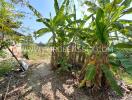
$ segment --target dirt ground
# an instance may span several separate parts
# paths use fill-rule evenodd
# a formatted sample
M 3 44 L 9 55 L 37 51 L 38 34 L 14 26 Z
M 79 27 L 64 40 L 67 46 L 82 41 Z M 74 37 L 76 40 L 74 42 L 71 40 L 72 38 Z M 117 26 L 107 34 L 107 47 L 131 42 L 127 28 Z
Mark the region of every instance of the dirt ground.
M 31 64 L 33 65 L 29 67 L 28 71 L 24 73 L 16 72 L 2 79 L 0 79 L 0 100 L 4 100 L 6 91 L 7 91 L 7 93 L 6 100 L 96 100 L 91 97 L 92 96 L 86 95 L 86 94 L 83 89 L 80 89 L 75 86 L 75 79 L 72 77 L 67 73 L 69 75 L 61 76 L 57 75 L 56 73 L 52 71 L 50 65 L 49 61 L 40 61 L 37 63 L 33 62 L 35 61 L 30 61 L 30 65 Z M 109 100 L 132 100 L 132 93 L 130 93 L 125 96 L 121 98 L 112 98 Z M 10 78 L 11 77 L 10 85 L 9 86 L 9 90 L 7 90 L 7 86 Z

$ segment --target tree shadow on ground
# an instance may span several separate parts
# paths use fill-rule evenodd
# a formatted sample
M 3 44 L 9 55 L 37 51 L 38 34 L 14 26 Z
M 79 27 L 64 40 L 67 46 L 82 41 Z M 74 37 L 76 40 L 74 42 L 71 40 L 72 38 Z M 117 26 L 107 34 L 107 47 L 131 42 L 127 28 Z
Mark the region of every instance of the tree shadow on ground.
M 32 76 L 30 78 L 29 85 L 34 87 L 33 88 L 33 89 L 40 98 L 40 99 L 47 100 L 89 100 L 88 98 L 80 89 L 76 88 L 75 89 L 74 82 L 74 78 L 67 74 L 68 75 L 62 76 L 58 75 L 52 71 L 48 63 L 43 63 L 42 67 L 41 65 L 34 68 L 32 68 L 32 72 L 35 74 L 31 74 Z
M 11 81 L 9 90 L 7 95 L 7 99 L 5 100 L 96 100 L 98 99 L 94 99 L 90 94 L 90 93 L 85 94 L 84 90 L 75 87 L 75 79 L 68 73 L 67 73 L 64 75 L 59 75 L 52 71 L 48 62 L 42 62 L 44 63 L 34 64 L 31 66 L 30 67 L 27 72 L 23 73 L 13 73 L 13 76 Z M 7 77 L 2 80 L 0 80 L 0 96 L 1 96 L 0 100 L 2 100 L 2 95 L 4 97 L 9 79 L 9 77 Z M 107 100 L 107 98 L 105 99 Z
M 25 74 L 19 73 L 13 73 L 13 76 L 11 80 L 10 85 L 7 96 L 7 99 L 5 100 L 17 100 L 15 99 L 22 100 L 26 100 L 30 99 L 37 100 L 91 100 L 84 94 L 78 89 L 74 87 L 74 81 L 72 77 L 67 75 L 64 75 L 67 77 L 61 76 L 59 76 L 53 72 L 50 68 L 50 64 L 48 63 L 42 63 L 40 64 L 35 64 L 29 68 L 28 72 L 23 73 Z M 0 87 L 3 87 L 1 88 L 0 89 L 0 94 L 4 97 L 6 90 L 9 78 L 9 77 L 5 78 L 0 82 Z M 2 96 L 0 99 L 2 100 Z

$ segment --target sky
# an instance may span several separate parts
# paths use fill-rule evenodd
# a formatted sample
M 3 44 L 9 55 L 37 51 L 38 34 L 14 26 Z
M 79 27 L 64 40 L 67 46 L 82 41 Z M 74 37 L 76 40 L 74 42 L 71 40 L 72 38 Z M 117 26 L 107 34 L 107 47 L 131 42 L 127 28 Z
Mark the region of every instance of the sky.
M 21 27 L 18 31 L 25 35 L 29 34 L 33 34 L 33 32 L 37 31 L 37 30 L 42 28 L 45 27 L 44 24 L 41 23 L 36 21 L 37 17 L 34 16 L 32 12 L 28 7 L 24 6 L 17 5 L 16 8 L 17 10 L 28 13 L 30 14 L 26 14 L 25 18 L 21 21 L 23 21 L 22 28 Z M 51 12 L 52 16 L 56 15 L 55 14 L 54 7 L 54 0 L 29 0 L 29 3 L 43 15 L 43 17 L 49 18 L 51 16 L 49 16 Z M 52 35 L 52 33 L 48 33 L 39 38 L 33 40 L 37 43 L 41 43 L 39 42 L 46 43 L 47 43 L 49 39 Z M 78 18 L 82 17 L 81 16 L 80 8 L 76 7 L 78 8 L 76 8 L 78 12 L 77 13 Z M 62 3 L 63 0 L 57 0 L 61 3 Z M 76 0 L 74 0 L 76 5 L 78 5 Z M 25 30 L 24 32 L 21 30 Z M 29 28 L 29 30 L 26 29 Z
M 43 28 L 44 26 L 45 28 L 44 24 L 40 23 L 36 21 L 37 17 L 35 17 L 31 11 L 30 10 L 30 9 L 24 6 L 17 5 L 19 6 L 15 7 L 17 8 L 17 10 L 23 11 L 29 14 L 26 14 L 24 20 L 23 18 L 23 22 L 22 27 L 26 27 L 26 29 L 29 28 L 29 30 L 25 30 L 25 32 L 21 32 L 26 35 L 28 34 L 32 34 L 33 36 L 33 32 L 38 30 L 39 29 Z M 55 15 L 54 8 L 53 9 L 54 3 L 53 5 L 53 0 L 30 0 L 30 1 L 29 3 L 36 9 L 45 17 L 49 18 L 49 14 L 52 13 L 50 14 Z M 34 39 L 35 42 L 40 43 L 38 42 L 46 43 L 48 40 L 52 35 L 53 34 L 49 33 L 41 37 L 36 39 L 36 40 Z
M 18 10 L 28 13 L 23 20 L 22 28 L 23 27 L 29 28 L 29 30 L 25 30 L 25 32 L 22 31 L 22 33 L 26 35 L 29 34 L 33 34 L 33 32 L 37 31 L 37 30 L 42 28 L 45 27 L 44 24 L 41 23 L 36 21 L 37 17 L 35 17 L 30 9 L 25 6 L 21 6 L 19 5 L 15 8 Z M 44 17 L 49 18 L 50 13 L 51 13 L 53 17 L 55 15 L 54 6 L 54 0 L 29 0 L 29 3 L 43 15 Z M 47 43 L 49 39 L 52 35 L 51 33 L 48 33 L 46 34 L 41 37 L 36 39 L 35 41 L 35 39 L 33 40 L 37 43 L 41 42 L 43 43 Z M 76 10 L 77 8 L 77 16 L 78 18 L 82 16 L 81 14 L 81 10 L 83 10 L 85 13 L 87 9 L 87 7 L 83 6 L 85 7 L 79 8 L 76 0 L 75 1 L 75 3 L 77 7 Z M 127 15 L 121 18 L 126 19 L 132 20 L 132 15 Z M 64 1 L 62 0 L 57 0 L 60 1 Z M 20 31 L 23 29 L 18 30 Z M 131 5 L 132 7 L 132 4 Z

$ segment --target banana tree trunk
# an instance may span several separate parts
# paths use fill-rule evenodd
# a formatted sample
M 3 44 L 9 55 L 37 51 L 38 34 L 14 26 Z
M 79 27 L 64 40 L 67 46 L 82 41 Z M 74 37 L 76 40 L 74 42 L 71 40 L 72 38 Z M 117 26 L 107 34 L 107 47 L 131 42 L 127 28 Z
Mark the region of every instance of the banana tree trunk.
M 51 56 L 51 63 L 52 69 L 56 69 L 57 67 L 57 58 L 56 45 L 56 40 L 55 42 L 56 36 L 54 32 L 53 35 L 53 46 Z
M 68 52 L 69 50 L 68 58 L 69 56 L 68 60 L 68 63 L 72 64 L 72 43 L 70 43 L 69 46 L 68 50 L 69 48 Z
M 86 58 L 86 54 L 82 51 L 82 58 L 81 63 L 84 64 Z
M 60 54 L 59 58 L 62 59 L 65 57 L 64 44 L 63 40 L 61 43 L 60 50 Z
M 103 44 L 99 44 L 101 45 L 98 45 L 98 47 L 96 46 L 93 51 L 89 59 L 85 62 L 84 66 L 81 71 L 80 78 L 80 80 L 84 79 L 85 74 L 86 72 L 86 68 L 89 63 L 91 63 L 95 65 L 96 67 L 95 66 L 96 70 L 96 73 L 94 79 L 90 82 L 88 82 L 88 85 L 86 80 L 86 84 L 85 82 L 86 86 L 92 87 L 92 91 L 95 92 L 96 92 L 103 88 L 104 89 L 108 88 L 109 86 L 107 80 L 106 82 L 106 77 L 105 77 L 103 72 L 101 68 L 102 65 L 105 64 L 109 64 L 108 61 L 108 54 L 107 47 L 108 49 L 107 45 Z
M 70 43 L 69 48 L 69 57 L 68 61 L 70 64 L 74 66 L 75 64 L 76 59 L 76 55 L 75 44 L 74 43 Z
M 98 97 L 98 98 L 102 98 L 102 100 L 106 100 L 107 97 L 108 99 L 108 91 L 110 87 L 107 80 L 106 79 L 104 72 L 103 72 L 101 67 L 105 64 L 105 65 L 109 65 L 108 60 L 108 56 L 107 45 L 102 44 L 100 45 L 99 46 L 99 50 L 100 48 L 99 53 L 96 54 L 95 59 L 96 73 L 93 81 L 95 81 L 91 84 L 93 85 L 92 89 L 93 95 L 95 92 L 100 93 L 100 89 L 101 90 L 105 91 L 105 94 Z
M 82 53 L 82 49 L 79 49 L 78 54 L 78 63 L 82 62 L 81 61 Z
M 95 55 L 95 60 L 94 58 L 95 62 L 96 70 L 96 74 L 94 79 L 94 83 L 92 84 L 94 84 L 93 89 L 95 91 L 97 91 L 101 89 L 102 88 L 108 88 L 108 85 L 105 77 L 103 72 L 101 68 L 102 65 L 107 64 L 108 64 L 108 56 L 107 45 L 102 44 L 100 45 L 96 48 L 95 47 L 96 51 L 95 49 L 96 54 Z

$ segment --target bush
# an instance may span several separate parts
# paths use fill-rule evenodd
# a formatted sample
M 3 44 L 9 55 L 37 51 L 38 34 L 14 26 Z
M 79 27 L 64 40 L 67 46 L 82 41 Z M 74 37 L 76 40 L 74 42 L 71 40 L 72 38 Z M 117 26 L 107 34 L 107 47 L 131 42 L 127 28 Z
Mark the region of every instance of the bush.
M 12 60 L 8 60 L 10 61 L 6 61 L 0 62 L 0 77 L 7 73 L 8 73 L 15 68 L 16 63 Z
M 6 52 L 2 50 L 0 50 L 0 57 L 5 58 L 6 56 Z

